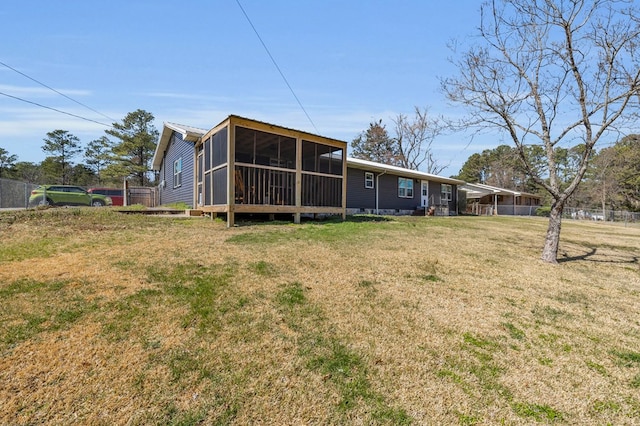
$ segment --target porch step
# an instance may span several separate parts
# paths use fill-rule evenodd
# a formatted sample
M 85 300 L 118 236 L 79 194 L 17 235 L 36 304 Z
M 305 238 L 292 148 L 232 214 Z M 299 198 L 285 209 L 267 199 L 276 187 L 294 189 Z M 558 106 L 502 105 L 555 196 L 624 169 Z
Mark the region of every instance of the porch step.
M 424 216 L 425 214 L 425 208 L 423 207 L 418 207 L 412 212 L 412 216 Z

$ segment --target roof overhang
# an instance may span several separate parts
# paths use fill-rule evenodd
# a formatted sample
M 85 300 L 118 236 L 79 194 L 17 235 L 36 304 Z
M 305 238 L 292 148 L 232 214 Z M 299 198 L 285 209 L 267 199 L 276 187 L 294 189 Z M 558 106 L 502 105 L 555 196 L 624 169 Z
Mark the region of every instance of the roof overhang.
M 384 174 L 388 173 L 404 177 L 441 183 L 457 185 L 461 185 L 465 183 L 464 181 L 432 174 L 390 165 L 349 157 L 347 160 L 347 167 Z
M 203 129 L 166 122 L 163 125 L 163 130 L 157 145 L 152 162 L 152 170 L 160 170 L 164 156 L 164 152 L 165 152 L 171 139 L 171 135 L 175 132 L 179 133 L 184 141 L 196 143 L 207 131 Z
M 459 188 L 467 193 L 467 198 L 480 198 L 487 195 L 511 195 L 517 197 L 523 196 L 527 196 L 533 198 L 539 198 L 537 199 L 543 198 L 536 194 L 532 194 L 524 192 L 506 189 L 483 184 L 474 184 L 466 183 Z

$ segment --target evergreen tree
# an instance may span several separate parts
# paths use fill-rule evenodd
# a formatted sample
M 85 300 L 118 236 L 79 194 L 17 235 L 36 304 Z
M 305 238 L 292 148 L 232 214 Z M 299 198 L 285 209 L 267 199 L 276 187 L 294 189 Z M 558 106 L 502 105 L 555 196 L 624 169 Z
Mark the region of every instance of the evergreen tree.
M 71 164 L 71 159 L 80 153 L 81 149 L 79 143 L 79 139 L 68 131 L 62 130 L 56 130 L 47 133 L 47 138 L 43 139 L 44 143 L 42 150 L 47 153 L 51 154 L 49 163 L 50 169 L 48 168 L 49 176 L 55 179 L 58 183 L 65 184 L 69 183 Z
M 84 155 L 86 165 L 95 175 L 99 184 L 102 182 L 101 172 L 112 162 L 112 142 L 105 136 L 103 136 L 98 139 L 89 142 L 85 150 Z
M 0 178 L 5 177 L 9 177 L 4 175 L 9 171 L 7 170 L 12 168 L 17 160 L 17 156 L 9 154 L 9 152 L 3 148 L 0 147 Z
M 34 163 L 28 162 L 18 162 L 11 168 L 11 178 L 24 181 L 30 183 L 45 183 L 42 176 L 42 168 L 38 165 Z
M 389 135 L 381 120 L 375 122 L 371 122 L 368 129 L 360 134 L 351 142 L 352 154 L 354 158 L 377 162 L 390 165 L 402 166 L 401 155 L 395 142 Z
M 154 115 L 146 111 L 139 109 L 130 113 L 119 123 L 113 123 L 113 129 L 105 131 L 107 134 L 120 140 L 113 147 L 113 163 L 107 166 L 104 174 L 115 179 L 132 178 L 136 185 L 145 186 L 149 184 L 149 174 L 151 163 L 159 135 L 153 124 Z
M 605 176 L 611 189 L 616 189 L 609 194 L 610 201 L 628 209 L 636 211 L 640 211 L 640 135 L 634 134 L 625 137 L 614 145 L 601 151 L 598 156 L 604 163 L 604 158 L 608 158 L 606 172 L 602 171 L 602 175 Z M 604 166 L 600 165 L 602 170 Z

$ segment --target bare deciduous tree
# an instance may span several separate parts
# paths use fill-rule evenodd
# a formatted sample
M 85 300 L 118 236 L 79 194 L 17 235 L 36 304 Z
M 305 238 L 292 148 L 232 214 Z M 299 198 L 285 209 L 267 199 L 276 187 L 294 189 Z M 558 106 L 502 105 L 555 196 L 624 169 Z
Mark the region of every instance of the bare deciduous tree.
M 470 113 L 466 125 L 498 128 L 506 132 L 516 147 L 525 168 L 534 181 L 548 191 L 553 201 L 541 260 L 551 263 L 557 263 L 563 209 L 567 200 L 579 185 L 586 171 L 596 143 L 610 132 L 626 130 L 629 123 L 637 120 L 638 96 L 640 89 L 640 38 L 639 15 L 632 0 L 491 0 L 481 6 L 480 45 L 473 46 L 456 60 L 459 75 L 441 80 L 443 89 L 450 100 L 468 107 Z M 560 179 L 555 152 L 563 144 L 567 146 L 584 145 L 584 150 L 569 184 Z M 528 162 L 526 149 L 532 145 L 542 146 L 546 162 L 541 171 Z
M 437 175 L 447 166 L 438 164 L 433 154 L 431 147 L 434 139 L 442 133 L 444 125 L 442 120 L 428 116 L 428 110 L 415 107 L 415 114 L 412 120 L 404 114 L 400 114 L 393 120 L 395 124 L 396 140 L 401 166 L 408 169 L 417 170 L 424 164 L 426 172 Z

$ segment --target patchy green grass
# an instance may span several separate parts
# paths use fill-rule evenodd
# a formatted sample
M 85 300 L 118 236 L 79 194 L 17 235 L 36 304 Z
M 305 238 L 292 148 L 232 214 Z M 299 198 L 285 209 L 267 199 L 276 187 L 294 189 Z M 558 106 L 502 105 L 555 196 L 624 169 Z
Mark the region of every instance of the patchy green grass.
M 633 424 L 640 414 L 640 324 L 635 307 L 640 303 L 639 271 L 640 228 L 573 222 L 563 224 L 562 263 L 553 267 L 537 260 L 547 223 L 542 219 L 497 217 L 395 218 L 363 217 L 302 223 L 244 223 L 228 230 L 222 221 L 120 215 L 112 209 L 51 209 L 16 213 L 0 223 L 0 391 L 1 424 L 354 424 Z
M 519 415 L 526 418 L 530 418 L 539 422 L 551 422 L 562 421 L 563 417 L 562 413 L 545 404 L 544 405 L 525 403 L 514 403 L 513 406 L 514 411 Z
M 346 344 L 347 337 L 341 338 L 331 330 L 329 318 L 317 307 L 312 306 L 305 294 L 305 290 L 300 283 L 293 283 L 282 287 L 276 296 L 276 301 L 282 311 L 289 319 L 288 323 L 298 332 L 299 352 L 306 361 L 305 366 L 311 371 L 322 375 L 324 381 L 332 383 L 340 396 L 337 406 L 341 423 L 350 416 L 348 412 L 363 405 L 369 407 L 370 417 L 369 422 L 373 424 L 409 424 L 413 421 L 404 409 L 390 406 L 386 403 L 384 397 L 373 389 L 370 378 L 371 374 L 363 357 Z
M 89 301 L 83 296 L 67 289 L 72 283 L 65 281 L 56 281 L 44 282 L 27 279 L 20 279 L 0 288 L 0 342 L 5 347 L 12 347 L 19 343 L 33 338 L 41 333 L 67 329 L 80 320 L 82 316 L 96 310 L 98 305 Z M 19 300 L 18 304 L 12 303 Z
M 502 325 L 509 334 L 511 338 L 518 340 L 523 340 L 527 337 L 526 336 L 525 332 L 517 327 L 511 323 L 502 323 Z
M 272 230 L 273 224 L 269 223 L 258 225 L 264 228 L 264 232 L 256 232 L 237 234 L 227 239 L 228 243 L 268 245 L 281 244 L 287 242 L 304 242 L 308 241 L 330 243 L 352 244 L 362 242 L 367 238 L 373 237 L 381 231 L 389 227 L 388 223 L 395 223 L 390 220 L 382 222 L 351 217 L 347 221 L 341 222 L 332 220 L 324 222 L 307 223 L 295 226 L 290 224 L 285 225 L 285 229 Z M 407 224 L 400 224 L 401 228 Z M 376 224 L 375 228 L 372 224 Z
M 586 360 L 586 365 L 591 369 L 595 371 L 604 376 L 608 376 L 608 374 L 606 368 L 600 364 L 597 363 L 589 360 Z
M 277 271 L 274 265 L 262 260 L 257 262 L 253 262 L 249 264 L 249 269 L 253 272 L 261 276 L 268 277 L 277 275 Z
M 612 350 L 611 353 L 619 359 L 625 366 L 640 365 L 640 352 L 629 351 L 623 350 Z
M 0 262 L 5 262 L 20 261 L 34 258 L 51 256 L 56 250 L 56 245 L 63 241 L 62 239 L 56 237 L 50 238 L 52 237 L 44 237 L 29 241 L 18 242 L 11 244 L 3 244 L 0 248 Z

